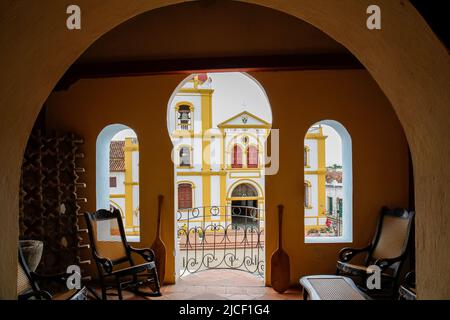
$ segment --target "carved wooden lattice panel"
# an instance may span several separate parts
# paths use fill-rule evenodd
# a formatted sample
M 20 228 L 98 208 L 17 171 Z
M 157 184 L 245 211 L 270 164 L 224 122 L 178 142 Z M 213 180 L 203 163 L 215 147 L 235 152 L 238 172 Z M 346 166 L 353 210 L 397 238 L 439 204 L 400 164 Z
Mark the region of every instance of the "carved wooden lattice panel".
M 38 130 L 30 136 L 23 159 L 20 193 L 20 213 L 19 217 L 20 239 L 31 239 L 44 241 L 44 248 L 41 262 L 36 272 L 47 274 L 65 272 L 68 265 L 86 263 L 80 259 L 80 249 L 85 247 L 82 245 L 84 229 L 79 228 L 78 219 L 81 215 L 79 203 L 87 200 L 79 196 L 80 188 L 86 188 L 85 184 L 80 181 L 80 175 L 85 170 L 78 165 L 79 160 L 85 156 L 79 150 L 84 141 L 73 134 L 61 134 L 55 133 L 44 135 Z

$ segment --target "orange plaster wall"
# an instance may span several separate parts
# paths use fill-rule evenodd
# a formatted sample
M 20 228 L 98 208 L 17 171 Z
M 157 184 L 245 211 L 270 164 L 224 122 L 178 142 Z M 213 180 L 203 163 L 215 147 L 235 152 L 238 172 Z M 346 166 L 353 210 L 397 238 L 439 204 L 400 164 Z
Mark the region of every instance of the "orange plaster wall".
M 266 248 L 266 283 L 270 285 L 270 256 L 276 248 L 276 206 L 280 203 L 285 204 L 284 246 L 290 256 L 291 266 L 291 284 L 295 285 L 301 275 L 316 273 L 334 273 L 337 251 L 348 244 L 304 244 L 303 237 L 303 139 L 308 127 L 319 120 L 332 119 L 339 121 L 346 127 L 352 137 L 353 151 L 353 210 L 354 214 L 353 245 L 363 246 L 371 239 L 379 210 L 382 205 L 407 207 L 408 201 L 408 147 L 402 128 L 390 104 L 368 73 L 363 70 L 331 71 L 260 72 L 251 74 L 262 84 L 267 93 L 272 107 L 273 128 L 280 128 L 280 169 L 277 175 L 266 177 L 266 221 L 267 225 Z M 88 185 L 86 210 L 95 210 L 95 142 L 98 134 L 107 124 L 118 123 L 126 124 L 136 131 L 140 145 L 141 246 L 149 246 L 155 238 L 157 195 L 161 193 L 166 197 L 163 220 L 162 236 L 167 248 L 166 283 L 174 282 L 174 258 L 172 254 L 174 246 L 173 164 L 170 160 L 171 144 L 166 127 L 166 111 L 168 100 L 173 90 L 184 77 L 180 75 L 135 77 L 86 80 L 79 81 L 67 91 L 53 92 L 47 102 L 47 120 L 49 128 L 78 133 L 85 139 L 85 181 Z M 105 248 L 114 251 L 114 243 L 104 243 Z
M 141 243 L 134 246 L 149 247 L 154 240 L 156 229 L 157 196 L 162 193 L 165 197 L 165 203 L 162 221 L 162 236 L 167 248 L 173 247 L 174 241 L 173 230 L 174 224 L 169 213 L 173 211 L 173 166 L 170 159 L 171 142 L 167 133 L 166 124 L 166 109 L 168 100 L 177 83 L 182 80 L 182 76 L 169 76 L 167 77 L 142 77 L 79 81 L 67 91 L 53 93 L 48 100 L 48 121 L 49 127 L 57 130 L 74 132 L 83 137 L 85 141 L 84 150 L 85 154 L 84 165 L 86 172 L 83 178 L 87 185 L 86 196 L 89 202 L 81 209 L 89 211 L 96 211 L 95 194 L 95 169 L 96 139 L 101 130 L 107 125 L 117 123 L 124 124 L 134 129 L 138 136 L 140 148 L 140 200 L 141 222 Z M 167 263 L 166 280 L 170 282 L 174 281 L 174 268 L 173 263 Z M 109 250 L 113 252 L 117 242 L 103 243 L 103 250 Z M 169 262 L 173 251 L 168 249 L 167 253 Z
M 252 74 L 260 81 L 267 93 L 272 107 L 273 117 L 273 128 L 280 128 L 280 168 L 278 174 L 266 178 L 267 237 L 272 238 L 267 244 L 268 258 L 275 249 L 276 243 L 276 205 L 282 203 L 285 207 L 285 217 L 284 230 L 286 237 L 284 246 L 291 258 L 291 284 L 297 284 L 300 276 L 306 274 L 334 273 L 338 250 L 350 244 L 305 244 L 303 238 L 304 221 L 303 216 L 304 191 L 303 172 L 303 139 L 307 129 L 315 122 L 326 119 L 337 120 L 346 127 L 352 138 L 353 160 L 353 245 L 358 246 L 366 246 L 372 238 L 380 208 L 384 205 L 406 207 L 408 203 L 408 147 L 402 128 L 391 106 L 367 72 L 361 71 L 315 71 L 264 73 Z M 271 266 L 267 266 L 268 276 Z

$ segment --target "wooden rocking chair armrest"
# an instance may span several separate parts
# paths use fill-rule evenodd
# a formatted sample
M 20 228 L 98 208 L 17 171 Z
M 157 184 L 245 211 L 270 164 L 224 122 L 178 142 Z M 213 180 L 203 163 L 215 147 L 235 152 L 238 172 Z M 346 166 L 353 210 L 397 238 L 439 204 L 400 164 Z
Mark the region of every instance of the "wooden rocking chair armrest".
M 146 263 L 135 265 L 118 270 L 114 271 L 109 275 L 113 276 L 120 277 L 132 275 L 137 275 L 137 274 L 153 268 L 155 268 L 155 266 L 154 262 L 146 262 Z
M 346 247 L 340 250 L 339 255 L 339 261 L 345 262 L 349 262 L 353 257 L 360 253 L 369 251 L 371 249 L 371 245 L 366 246 L 368 247 L 360 248 L 356 248 Z
M 380 267 L 382 271 L 388 268 L 393 264 L 397 262 L 399 262 L 403 260 L 403 256 L 398 256 L 400 257 L 392 258 L 381 258 L 376 260 L 374 264 L 379 267 Z
M 50 282 L 48 281 L 61 282 L 65 282 L 67 279 L 67 274 L 62 272 L 63 273 L 51 274 L 40 274 L 35 272 L 31 272 L 31 277 L 36 280 L 39 281 L 43 281 Z
M 406 286 L 415 288 L 415 273 L 414 271 L 410 271 L 405 275 L 404 282 Z
M 144 258 L 145 261 L 150 262 L 154 261 L 154 259 L 155 255 L 153 250 L 149 248 L 135 248 L 131 246 L 128 246 L 128 247 L 130 251 L 140 255 L 140 256 Z
M 42 290 L 38 290 L 36 291 L 32 291 L 18 296 L 18 300 L 28 300 L 33 297 L 40 299 L 47 300 L 51 300 L 52 298 L 51 294 L 49 292 Z
M 113 272 L 113 264 L 111 260 L 110 259 L 101 257 L 97 255 L 95 255 L 95 260 L 99 263 L 100 263 L 103 268 L 105 271 L 105 272 L 109 274 Z

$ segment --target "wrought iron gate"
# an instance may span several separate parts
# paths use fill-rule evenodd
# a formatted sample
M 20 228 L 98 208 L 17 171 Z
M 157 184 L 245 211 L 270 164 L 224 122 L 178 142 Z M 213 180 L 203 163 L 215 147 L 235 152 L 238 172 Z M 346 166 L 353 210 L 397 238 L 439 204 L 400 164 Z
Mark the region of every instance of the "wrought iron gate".
M 263 210 L 258 208 L 242 206 L 212 206 L 210 207 L 201 207 L 185 210 L 178 210 L 177 215 L 177 233 L 180 258 L 180 276 L 210 269 L 232 269 L 244 271 L 263 277 L 264 273 L 264 221 Z

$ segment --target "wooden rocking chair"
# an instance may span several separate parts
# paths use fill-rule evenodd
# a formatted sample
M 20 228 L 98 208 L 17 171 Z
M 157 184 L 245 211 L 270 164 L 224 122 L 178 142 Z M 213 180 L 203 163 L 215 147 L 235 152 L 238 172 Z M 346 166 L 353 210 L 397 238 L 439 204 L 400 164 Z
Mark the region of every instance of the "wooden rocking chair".
M 49 291 L 42 290 L 39 285 L 40 281 L 48 283 L 51 282 L 62 284 L 66 284 L 67 277 L 67 273 L 62 273 L 50 275 L 44 275 L 36 273 L 30 270 L 23 255 L 21 248 L 19 246 L 18 255 L 18 263 L 17 288 L 18 300 L 88 300 L 88 288 L 84 286 L 80 289 L 72 289 L 57 293 L 52 295 Z
M 85 217 L 88 229 L 93 259 L 95 260 L 97 266 L 102 293 L 102 299 L 107 300 L 108 289 L 116 289 L 119 299 L 123 300 L 122 290 L 129 290 L 139 295 L 150 296 L 160 296 L 160 285 L 154 259 L 154 254 L 153 250 L 146 248 L 142 249 L 134 248 L 128 244 L 126 237 L 121 215 L 118 209 L 111 211 L 102 209 L 92 213 L 85 212 Z M 98 245 L 97 228 L 98 226 L 96 222 L 109 222 L 117 223 L 121 241 L 119 256 L 112 257 L 105 253 L 103 253 Z M 139 264 L 135 264 L 131 253 L 139 254 L 146 262 Z M 148 286 L 153 292 L 144 292 L 139 289 L 144 285 Z
M 398 292 L 399 280 L 402 265 L 406 258 L 407 252 L 414 215 L 414 212 L 401 209 L 390 210 L 386 207 L 382 207 L 381 213 L 375 235 L 371 243 L 367 246 L 363 248 L 344 248 L 340 251 L 337 266 L 337 275 L 343 275 L 350 276 L 355 279 L 360 288 L 371 295 L 392 297 Z M 372 273 L 367 269 L 371 265 L 378 266 L 381 270 L 381 290 L 368 290 L 365 284 L 367 278 Z M 363 265 L 354 264 L 350 263 L 353 258 L 360 253 L 367 253 Z

